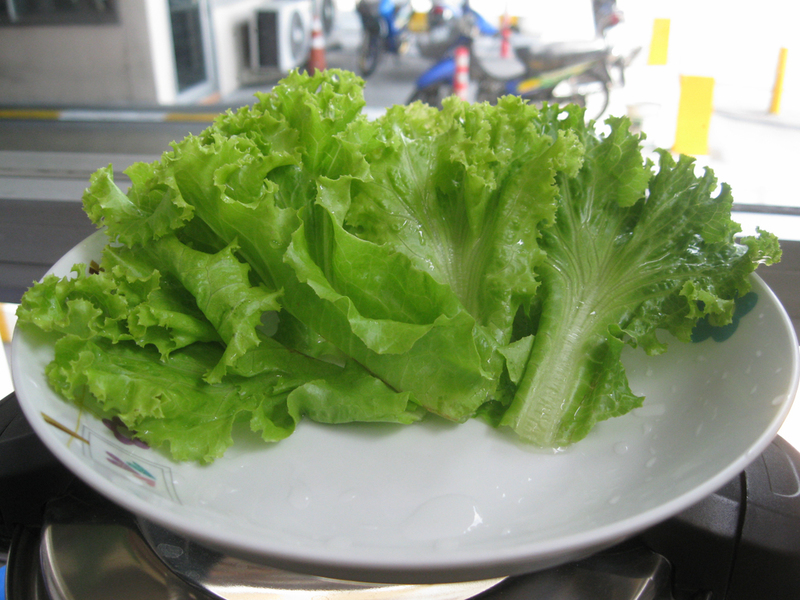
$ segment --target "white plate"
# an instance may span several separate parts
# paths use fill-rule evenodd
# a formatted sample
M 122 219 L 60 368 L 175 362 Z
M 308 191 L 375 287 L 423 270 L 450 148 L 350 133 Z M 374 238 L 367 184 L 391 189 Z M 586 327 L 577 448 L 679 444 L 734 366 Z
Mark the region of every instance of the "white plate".
M 323 426 L 304 421 L 289 439 L 270 446 L 246 436 L 211 466 L 176 463 L 160 452 L 121 443 L 104 424 L 63 401 L 49 388 L 43 372 L 52 355 L 52 345 L 22 330 L 15 333 L 12 349 L 12 369 L 19 402 L 37 434 L 64 464 L 105 496 L 142 517 L 199 542 L 234 555 L 288 569 L 344 579 L 421 583 L 490 578 L 540 569 L 583 556 L 613 544 L 681 511 L 727 483 L 768 446 L 789 410 L 798 386 L 798 345 L 790 320 L 772 292 L 754 275 L 758 303 L 728 340 L 685 344 L 673 341 L 667 354 L 653 358 L 633 349 L 624 355 L 633 391 L 647 395 L 644 406 L 625 416 L 599 424 L 587 438 L 559 454 L 537 451 L 517 442 L 510 432 L 495 431 L 478 420 L 457 426 L 432 419 L 411 426 L 373 425 Z M 106 238 L 99 232 L 71 250 L 51 271 L 65 276 L 73 264 L 97 258 Z M 46 422 L 43 413 L 83 436 L 83 443 Z

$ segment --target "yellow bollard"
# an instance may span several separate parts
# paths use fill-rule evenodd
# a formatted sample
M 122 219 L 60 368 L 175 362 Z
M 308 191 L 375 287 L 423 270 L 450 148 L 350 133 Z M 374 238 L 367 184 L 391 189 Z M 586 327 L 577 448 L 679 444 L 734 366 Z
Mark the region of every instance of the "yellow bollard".
M 788 52 L 786 48 L 780 48 L 776 77 L 772 93 L 772 97 L 769 110 L 769 114 L 779 114 L 781 99 L 783 88 L 784 76 Z
M 673 152 L 691 155 L 708 155 L 708 139 L 711 116 L 713 111 L 713 99 L 714 79 L 710 77 L 686 76 L 680 76 L 680 96 L 678 110 L 676 134 L 673 148 Z
M 651 41 L 648 58 L 648 65 L 667 65 L 670 27 L 670 20 L 663 18 L 654 19 L 652 36 Z
M 6 312 L 6 304 L 0 304 L 0 340 L 3 343 L 11 343 L 12 328 L 6 317 L 5 310 Z

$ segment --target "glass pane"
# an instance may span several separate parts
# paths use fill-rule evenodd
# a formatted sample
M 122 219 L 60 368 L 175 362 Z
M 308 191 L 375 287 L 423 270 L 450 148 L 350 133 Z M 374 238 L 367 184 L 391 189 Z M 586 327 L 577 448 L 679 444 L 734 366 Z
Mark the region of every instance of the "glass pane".
M 0 22 L 11 22 L 23 24 L 66 24 L 108 22 L 116 19 L 113 0 L 4 0 L 0 9 Z
M 193 86 L 206 80 L 206 70 L 203 46 L 202 27 L 199 7 L 196 2 L 183 1 L 170 1 L 170 10 L 174 50 L 179 92 Z

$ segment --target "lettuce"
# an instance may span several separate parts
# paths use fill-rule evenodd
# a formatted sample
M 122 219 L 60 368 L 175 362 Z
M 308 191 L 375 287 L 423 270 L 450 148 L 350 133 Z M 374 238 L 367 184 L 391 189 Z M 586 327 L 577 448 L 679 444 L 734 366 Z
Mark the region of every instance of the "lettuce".
M 373 122 L 363 116 L 363 81 L 348 72 L 331 70 L 311 75 L 293 73 L 253 105 L 220 115 L 206 131 L 178 142 L 154 164 L 136 164 L 126 172 L 133 183 L 126 194 L 114 183 L 111 166 L 95 172 L 83 199 L 86 215 L 112 239 L 94 271 L 77 264 L 73 278 L 48 277 L 25 293 L 18 314 L 19 324 L 59 334 L 48 378 L 58 393 L 101 415 L 118 417 L 140 438 L 154 446 L 167 445 L 176 459 L 212 461 L 230 446 L 235 423 L 244 421 L 267 442 L 286 438 L 303 417 L 325 423 L 380 421 L 409 424 L 431 412 L 458 423 L 476 416 L 515 430 L 522 438 L 545 447 L 571 443 L 585 436 L 597 421 L 628 412 L 643 401 L 631 392 L 619 357 L 625 343 L 661 353 L 657 329 L 687 341 L 698 319 L 721 325 L 733 318 L 734 300 L 748 291 L 747 276 L 759 264 L 779 260 L 778 242 L 769 233 L 736 242 L 728 187 L 716 195 L 714 174 L 695 175 L 692 160 L 662 152 L 658 169 L 641 155 L 640 138 L 630 133 L 626 119 L 609 119 L 606 135 L 585 124 L 579 107 L 535 107 L 511 96 L 493 105 L 447 100 L 440 111 L 419 103 L 393 107 Z
M 652 355 L 667 350 L 655 335 L 661 329 L 688 343 L 693 327 L 702 316 L 719 325 L 732 321 L 736 300 L 751 289 L 747 276 L 761 263 L 772 263 L 781 257 L 776 237 L 767 233 L 734 242 L 740 226 L 731 220 L 732 197 L 729 186 L 723 184 L 716 196 L 717 183 L 710 169 L 697 177 L 693 159 L 681 155 L 676 163 L 669 153 L 661 149 L 657 173 L 643 158 L 638 138 L 629 132 L 626 119 L 609 118 L 610 132 L 603 138 L 594 133 L 577 113 L 558 123 L 578 135 L 585 149 L 583 166 L 575 178 L 559 177 L 560 200 L 554 226 L 542 230 L 542 246 L 547 258 L 539 270 L 543 290 L 536 309 L 537 330 L 512 402 L 500 422 L 511 427 L 522 437 L 542 446 L 566 445 L 584 437 L 597 421 L 624 414 L 643 403 L 629 388 L 620 357 L 624 344 L 639 346 Z

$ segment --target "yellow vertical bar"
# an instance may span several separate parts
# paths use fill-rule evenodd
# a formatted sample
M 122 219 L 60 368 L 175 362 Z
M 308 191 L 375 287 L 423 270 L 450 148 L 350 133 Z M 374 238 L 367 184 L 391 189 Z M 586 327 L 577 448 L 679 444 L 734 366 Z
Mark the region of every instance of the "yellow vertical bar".
M 779 114 L 782 93 L 783 89 L 784 77 L 788 52 L 786 48 L 780 48 L 779 57 L 775 82 L 774 84 L 769 112 L 771 114 Z
M 686 76 L 680 76 L 680 94 L 678 110 L 676 134 L 673 148 L 674 152 L 692 155 L 708 155 L 708 139 L 711 117 L 713 109 L 713 99 L 714 79 L 710 77 Z
M 670 19 L 662 18 L 655 18 L 653 24 L 653 29 L 649 52 L 648 61 L 648 65 L 663 65 L 667 64 L 670 28 Z
M 5 313 L 5 305 L 0 303 L 0 340 L 4 343 L 9 343 L 11 340 L 11 329 L 7 321 Z

